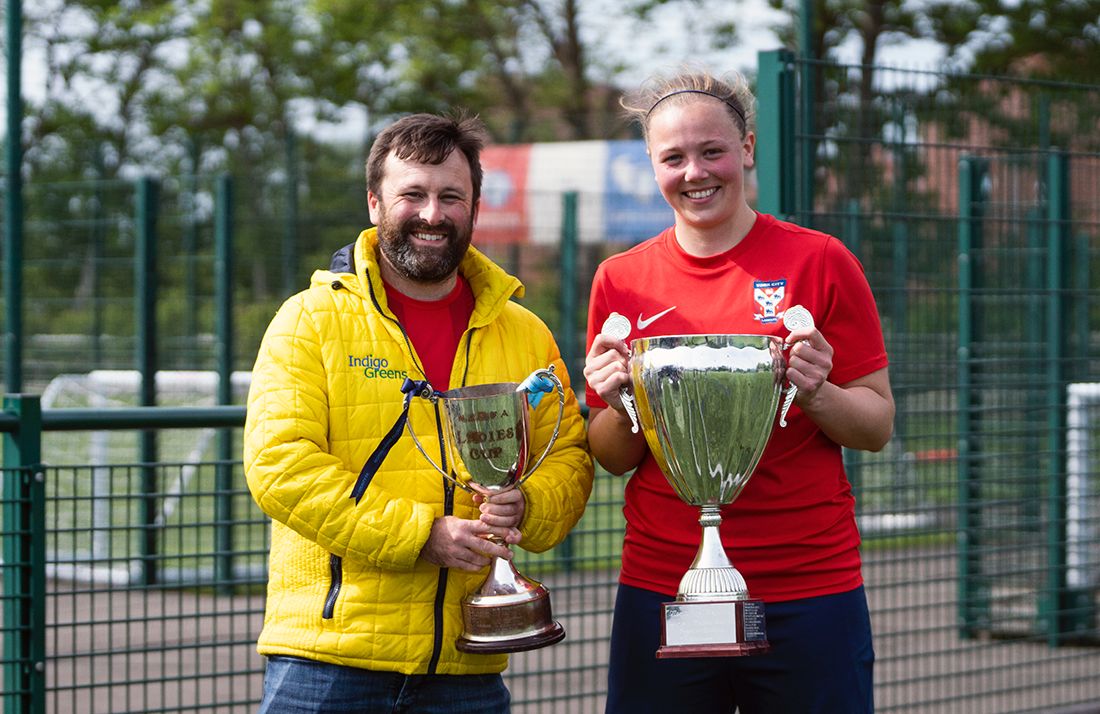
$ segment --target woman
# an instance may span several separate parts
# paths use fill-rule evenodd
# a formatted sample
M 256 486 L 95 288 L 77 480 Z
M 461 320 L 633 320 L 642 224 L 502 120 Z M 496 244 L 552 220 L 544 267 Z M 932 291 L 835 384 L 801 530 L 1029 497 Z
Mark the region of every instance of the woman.
M 872 712 L 872 636 L 862 579 L 852 492 L 843 468 L 841 447 L 879 451 L 891 437 L 894 411 L 881 328 L 873 298 L 859 262 L 836 238 L 755 212 L 744 198 L 745 171 L 753 167 L 756 136 L 750 131 L 753 99 L 742 76 L 724 79 L 690 71 L 669 78 L 656 77 L 622 102 L 625 109 L 641 123 L 658 186 L 676 215 L 674 225 L 653 238 L 606 260 L 597 271 L 591 294 L 585 374 L 590 412 L 589 440 L 594 456 L 613 474 L 633 472 L 626 487 L 624 512 L 627 522 L 611 643 L 607 712 L 710 712 L 750 714 Z M 776 428 L 753 477 L 736 501 L 723 509 L 722 541 L 732 562 L 746 579 L 751 596 L 764 601 L 769 653 L 745 657 L 659 659 L 661 603 L 671 601 L 699 546 L 698 508 L 683 503 L 669 486 L 640 433 L 634 433 L 618 390 L 628 383 L 629 340 L 645 335 L 745 333 L 777 335 L 789 343 L 787 378 L 798 392 L 784 428 Z M 789 332 L 781 320 L 785 310 L 799 303 L 810 311 L 816 324 Z M 600 333 L 612 311 L 629 317 L 632 331 L 625 341 Z

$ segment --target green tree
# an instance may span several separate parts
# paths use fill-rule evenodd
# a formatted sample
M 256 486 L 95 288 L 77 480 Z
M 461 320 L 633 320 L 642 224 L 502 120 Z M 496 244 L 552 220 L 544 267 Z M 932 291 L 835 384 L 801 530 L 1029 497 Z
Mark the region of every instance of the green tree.
M 880 49 L 891 44 L 897 44 L 917 35 L 916 16 L 905 0 L 768 0 L 771 7 L 784 13 L 787 19 L 773 28 L 783 44 L 804 53 L 809 49 L 809 56 L 819 59 L 834 60 L 840 47 L 848 42 L 857 41 L 860 47 L 860 65 L 870 65 L 875 63 Z M 803 15 L 808 7 L 812 15 L 813 21 L 810 36 L 810 48 L 801 47 L 801 26 Z
M 943 44 L 951 61 L 958 67 L 976 73 L 996 74 L 1011 73 L 1018 76 L 1087 84 L 1096 82 L 1094 69 L 1100 61 L 1100 0 L 973 0 L 963 4 L 938 0 L 926 8 L 929 35 Z
M 966 102 L 961 102 L 950 126 L 957 134 L 968 130 L 967 122 L 975 120 L 990 127 L 1009 145 L 1019 143 L 1056 145 L 1083 151 L 1095 151 L 1099 144 L 1095 132 L 1096 100 L 1088 86 L 1096 84 L 1094 68 L 1100 61 L 1100 0 L 1078 0 L 1069 3 L 1050 0 L 975 0 L 961 6 L 939 0 L 927 8 L 929 34 L 944 45 L 951 66 L 981 75 L 1004 75 L 1035 80 L 1031 82 L 986 82 L 972 87 Z M 1061 85 L 1056 103 L 1052 103 L 1051 82 Z
M 376 117 L 411 111 L 436 111 L 460 105 L 483 114 L 497 138 L 507 140 L 530 139 L 540 118 L 538 108 L 545 107 L 568 127 L 569 138 L 591 138 L 589 125 L 593 110 L 585 47 L 581 43 L 577 0 L 566 0 L 552 5 L 531 0 L 428 0 L 413 3 L 397 0 L 362 3 L 355 0 L 313 0 L 314 8 L 328 35 L 354 60 L 331 86 L 342 91 L 343 98 L 361 103 Z
M 341 80 L 330 83 L 343 100 L 360 103 L 376 116 L 461 105 L 482 114 L 498 141 L 520 141 L 607 138 L 625 131 L 618 117 L 616 77 L 628 61 L 588 34 L 587 20 L 603 6 L 591 0 L 424 0 L 380 0 L 369 4 L 351 0 L 311 0 L 325 33 L 351 58 Z M 626 0 L 604 3 L 604 12 L 614 12 L 652 33 L 661 29 L 651 18 L 657 8 L 717 5 L 720 0 Z M 735 30 L 728 21 L 709 25 L 705 34 L 692 39 L 701 47 L 728 44 Z
M 813 136 L 827 136 L 844 151 L 842 155 L 823 156 L 815 149 L 815 153 L 824 164 L 844 165 L 849 169 L 838 173 L 843 185 L 837 193 L 846 201 L 865 198 L 883 184 L 871 175 L 875 170 L 875 162 L 872 157 L 873 145 L 867 138 L 882 136 L 896 126 L 896 108 L 892 103 L 880 101 L 881 89 L 876 87 L 877 59 L 882 48 L 919 36 L 918 19 L 904 0 L 769 0 L 770 6 L 785 13 L 787 19 L 773 29 L 785 45 L 812 59 L 837 61 L 841 47 L 854 42 L 859 46 L 858 68 L 830 80 L 828 69 L 810 65 L 804 67 L 803 77 L 813 79 Z M 808 10 L 813 14 L 808 37 L 803 37 L 803 14 Z M 848 108 L 855 106 L 855 117 Z
M 356 200 L 361 201 L 362 159 L 372 131 L 401 113 L 464 106 L 484 116 L 498 141 L 604 138 L 623 131 L 613 79 L 626 61 L 601 47 L 585 27 L 597 0 L 378 0 L 366 3 L 341 0 L 46 0 L 25 5 L 25 45 L 47 61 L 44 99 L 28 102 L 28 168 L 37 184 L 74 179 L 130 179 L 144 172 L 165 177 L 165 256 L 189 260 L 209 247 L 213 173 L 227 171 L 239 177 L 237 203 L 239 251 L 251 258 L 237 263 L 248 296 L 260 301 L 285 293 L 289 207 L 299 188 L 303 192 L 300 226 L 347 198 L 342 187 L 325 196 L 318 176 L 323 172 L 357 183 Z M 128 241 L 132 204 L 123 189 L 74 200 L 63 191 L 44 192 L 36 212 L 59 225 L 91 221 L 125 229 L 90 241 L 83 273 L 58 285 L 59 292 L 75 284 L 84 296 L 103 288 L 102 275 L 94 272 L 105 240 Z M 369 117 L 362 141 L 351 147 L 323 148 L 324 129 L 300 136 L 310 119 L 331 120 L 350 108 Z M 611 6 L 643 26 L 659 7 L 701 7 L 717 0 L 631 0 Z M 169 272 L 162 289 L 192 295 L 205 289 L 209 270 Z M 49 229 L 37 247 L 46 255 L 85 250 L 66 231 Z M 728 42 L 733 25 L 720 21 L 707 36 Z M 302 260 L 316 244 L 302 232 Z M 126 294 L 125 281 L 114 279 L 110 287 Z
M 144 1 L 118 3 L 101 0 L 49 0 L 26 7 L 25 26 L 29 44 L 37 45 L 45 59 L 45 97 L 40 106 L 27 106 L 29 141 L 26 147 L 26 161 L 33 175 L 96 178 L 116 176 L 120 170 L 144 157 L 151 147 L 146 117 L 155 86 L 169 78 L 168 45 L 188 32 L 185 24 L 180 22 L 175 3 Z

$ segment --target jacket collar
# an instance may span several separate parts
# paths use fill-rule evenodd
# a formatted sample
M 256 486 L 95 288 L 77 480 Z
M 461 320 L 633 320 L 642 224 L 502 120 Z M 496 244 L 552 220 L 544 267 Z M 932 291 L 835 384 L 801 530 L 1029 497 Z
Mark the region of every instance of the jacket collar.
M 328 285 L 339 281 L 344 288 L 365 298 L 370 298 L 385 314 L 390 315 L 379 265 L 377 229 L 372 227 L 361 232 L 355 243 L 347 245 L 333 255 L 329 270 L 319 270 L 314 273 L 311 283 L 315 285 Z M 470 326 L 477 327 L 487 324 L 496 317 L 511 297 L 522 298 L 526 292 L 523 284 L 471 245 L 459 266 L 459 272 L 470 284 L 475 300 Z

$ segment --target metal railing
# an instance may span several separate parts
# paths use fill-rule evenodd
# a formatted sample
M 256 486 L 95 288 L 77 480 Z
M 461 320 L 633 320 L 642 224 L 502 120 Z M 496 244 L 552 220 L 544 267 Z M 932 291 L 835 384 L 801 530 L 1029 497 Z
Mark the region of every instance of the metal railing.
M 263 620 L 269 522 L 250 499 L 239 461 L 199 460 L 126 461 L 125 457 L 143 449 L 138 431 L 159 432 L 161 451 L 193 451 L 167 442 L 169 432 L 191 442 L 199 430 L 238 431 L 244 420 L 244 407 L 77 409 L 41 410 L 38 397 L 22 395 L 8 398 L 0 422 L 4 438 L 3 492 L 0 498 L 0 540 L 3 544 L 0 638 L 3 646 L 0 710 L 7 714 L 53 712 L 253 711 L 261 697 L 263 661 L 254 648 Z M 567 628 L 567 641 L 546 650 L 515 655 L 507 675 L 516 711 L 601 711 L 607 642 L 622 531 L 621 482 L 607 478 L 596 488 L 583 521 L 562 546 L 544 555 L 518 554 L 523 571 L 551 586 L 556 618 Z M 131 437 L 110 447 L 110 463 L 83 458 L 91 449 L 87 435 L 109 433 Z M 232 474 L 227 488 L 221 484 L 225 469 Z M 54 454 L 45 441 L 66 452 Z
M 1100 154 L 1092 124 L 1100 108 L 1100 88 L 803 61 L 783 52 L 761 56 L 757 207 L 839 236 L 863 263 L 883 321 L 898 412 L 894 440 L 881 453 L 845 455 L 856 497 L 877 654 L 875 696 L 879 712 L 1058 712 L 1100 705 L 1100 412 L 1095 395 L 1100 349 Z M 233 443 L 244 413 L 240 407 L 40 410 L 31 397 L 10 397 L 0 420 L 5 439 L 0 531 L 2 563 L 3 706 L 9 712 L 250 710 L 258 699 L 261 663 L 252 646 L 261 623 L 267 523 L 248 497 Z M 232 327 L 231 226 L 252 232 L 234 250 L 256 261 L 251 277 L 294 274 L 275 252 L 245 249 L 281 232 L 258 215 L 234 225 L 229 205 L 260 189 L 243 180 L 235 197 L 222 180 L 201 188 L 217 218 L 205 219 L 185 191 L 162 191 L 159 234 L 141 233 L 132 185 L 28 186 L 28 311 L 57 332 L 28 339 L 28 377 L 44 382 L 59 371 L 140 365 L 147 397 L 155 369 L 241 369 L 233 354 L 248 357 L 277 300 L 236 286 L 256 302 L 237 305 Z M 506 675 L 518 712 L 601 712 L 611 607 L 622 536 L 621 481 L 599 473 L 588 512 L 565 548 L 533 558 L 520 553 L 522 571 L 547 582 L 569 637 L 556 647 L 515 656 Z M 560 230 L 561 241 L 482 246 L 528 285 L 526 303 L 552 325 L 577 377 L 584 329 L 584 295 L 598 259 L 626 246 L 607 242 L 584 214 L 607 194 L 539 196 L 562 206 L 562 224 L 539 226 L 539 235 Z M 359 220 L 303 203 L 298 221 L 329 230 L 309 235 L 312 250 L 326 253 L 351 239 Z M 149 280 L 131 295 L 134 242 L 160 246 L 161 285 Z M 215 435 L 217 444 L 171 449 L 167 434 L 178 426 Z M 124 322 L 158 299 L 161 325 Z M 82 275 L 97 288 L 84 300 Z M 82 273 L 87 254 L 98 269 Z
M 269 525 L 248 496 L 239 461 L 185 460 L 88 462 L 81 434 L 110 432 L 131 437 L 111 450 L 120 458 L 140 447 L 134 430 L 161 429 L 164 451 L 179 451 L 166 437 L 209 428 L 235 430 L 243 423 L 243 407 L 38 410 L 38 397 L 8 397 L 0 421 L 5 441 L 0 533 L 3 548 L 0 635 L 3 644 L 1 709 L 5 714 L 53 712 L 253 711 L 262 693 L 262 660 L 254 648 L 262 624 Z M 860 460 L 859 518 L 864 537 L 864 567 L 876 642 L 876 699 L 880 712 L 1054 712 L 1100 702 L 1100 649 L 1096 627 L 1096 592 L 1100 568 L 1096 490 L 1077 490 L 1076 540 L 1069 543 L 1075 597 L 1057 604 L 1061 630 L 1051 636 L 1041 547 L 1028 546 L 1028 529 L 1016 526 L 1012 543 L 987 516 L 978 553 L 986 589 L 965 588 L 967 547 L 956 504 L 935 494 L 954 492 L 958 455 L 931 449 L 904 456 L 888 452 Z M 602 712 L 608 643 L 622 532 L 622 480 L 601 473 L 584 517 L 565 547 L 536 557 L 519 551 L 520 569 L 550 585 L 555 613 L 569 634 L 560 645 L 513 656 L 506 675 L 516 713 Z M 1074 473 L 1087 479 L 1095 472 L 1098 392 L 1085 389 L 1073 436 Z M 981 508 L 1009 512 L 1035 505 L 1010 489 L 980 501 Z M 232 471 L 230 488 L 219 487 L 219 468 Z M 1029 569 L 1017 563 L 1033 556 Z

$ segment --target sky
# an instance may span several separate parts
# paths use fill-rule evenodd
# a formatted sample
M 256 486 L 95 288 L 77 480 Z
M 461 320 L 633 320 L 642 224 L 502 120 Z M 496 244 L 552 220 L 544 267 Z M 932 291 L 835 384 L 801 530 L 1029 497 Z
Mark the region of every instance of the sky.
M 771 27 L 785 21 L 785 14 L 769 7 L 766 0 L 744 0 L 702 3 L 706 7 L 690 7 L 689 3 L 657 8 L 653 15 L 660 30 L 644 32 L 613 10 L 618 0 L 593 0 L 585 7 L 609 8 L 613 11 L 600 9 L 585 15 L 586 24 L 593 28 L 591 36 L 600 40 L 589 45 L 597 48 L 600 42 L 606 42 L 614 52 L 630 59 L 635 68 L 619 76 L 627 86 L 641 82 L 654 70 L 691 61 L 717 71 L 734 69 L 751 74 L 755 73 L 760 52 L 782 47 Z M 907 41 L 900 45 L 879 47 L 877 64 L 896 66 L 933 66 L 944 57 L 944 49 L 933 41 Z M 737 40 L 731 48 L 704 52 L 692 41 L 693 37 L 703 34 L 708 26 L 717 22 L 733 22 L 737 28 Z M 860 48 L 858 41 L 839 49 L 837 60 L 842 63 L 859 63 Z
M 714 71 L 737 70 L 744 72 L 755 72 L 758 51 L 780 48 L 780 42 L 769 28 L 783 19 L 783 14 L 768 7 L 766 0 L 741 0 L 737 2 L 709 2 L 695 8 L 688 3 L 659 7 L 653 11 L 653 23 L 644 27 L 614 11 L 616 0 L 595 0 L 585 7 L 608 8 L 585 12 L 585 21 L 590 30 L 589 46 L 595 48 L 605 42 L 613 55 L 628 60 L 634 67 L 617 78 L 626 86 L 638 84 L 654 71 L 691 62 L 700 64 Z M 721 50 L 703 51 L 692 38 L 705 34 L 709 25 L 733 22 L 738 29 L 738 39 L 733 47 Z

